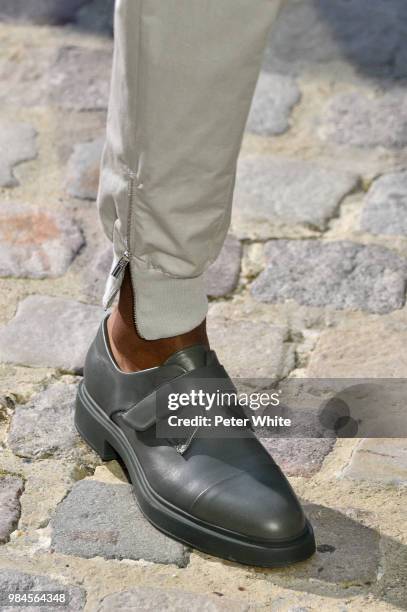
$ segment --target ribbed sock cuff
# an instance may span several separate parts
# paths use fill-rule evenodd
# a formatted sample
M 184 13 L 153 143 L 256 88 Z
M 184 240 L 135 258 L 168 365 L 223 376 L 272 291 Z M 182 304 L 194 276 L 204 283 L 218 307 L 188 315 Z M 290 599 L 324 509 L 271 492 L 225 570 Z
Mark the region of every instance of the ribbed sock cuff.
M 139 260 L 131 259 L 130 270 L 135 296 L 135 321 L 138 332 L 144 338 L 150 340 L 175 336 L 192 330 L 203 321 L 207 313 L 207 299 L 203 275 L 192 278 L 175 278 L 165 274 L 157 269 L 147 267 Z

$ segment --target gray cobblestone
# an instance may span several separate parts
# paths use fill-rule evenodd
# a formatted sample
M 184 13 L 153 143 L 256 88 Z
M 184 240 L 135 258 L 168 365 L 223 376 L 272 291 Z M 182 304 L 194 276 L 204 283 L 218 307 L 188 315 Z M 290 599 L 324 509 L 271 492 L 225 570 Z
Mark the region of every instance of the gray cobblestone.
M 94 481 L 81 481 L 74 486 L 71 492 L 58 507 L 55 515 L 52 520 L 52 546 L 57 552 L 88 558 L 99 556 L 109 559 L 142 559 L 158 563 L 172 563 L 183 566 L 187 560 L 186 549 L 180 544 L 166 537 L 148 523 L 139 510 L 134 497 L 131 485 L 112 485 Z
M 4 475 L 0 474 L 0 544 L 7 542 L 11 533 L 16 529 L 19 517 L 20 517 L 20 499 L 23 489 L 23 483 L 22 479 L 11 475 Z
M 312 241 L 291 241 L 279 240 L 268 243 L 265 250 L 268 265 L 252 285 L 252 295 L 258 300 L 270 303 L 281 302 L 291 299 L 308 306 L 328 306 L 338 309 L 359 309 L 376 313 L 384 313 L 399 309 L 404 305 L 407 277 L 407 261 L 388 249 L 376 246 L 364 246 L 346 241 L 323 243 Z
M 50 69 L 53 59 L 53 49 L 46 47 L 40 47 L 28 45 L 17 53 L 6 54 L 0 57 L 0 77 L 3 82 L 7 82 L 7 88 L 3 88 L 0 92 L 0 103 L 4 106 L 8 107 L 13 110 L 17 106 L 22 108 L 27 107 L 46 105 L 47 101 L 47 93 L 48 91 L 46 79 Z
M 47 366 L 72 371 L 81 371 L 83 367 L 85 356 L 89 346 L 104 315 L 103 308 L 63 299 L 45 296 L 30 296 L 20 303 L 15 316 L 10 322 L 0 328 L 0 361 L 31 366 Z
M 55 383 L 35 396 L 26 404 L 16 406 L 8 436 L 8 443 L 13 452 L 18 456 L 33 459 L 42 459 L 52 456 L 65 456 L 73 452 L 78 443 L 78 435 L 75 429 L 73 419 L 74 408 L 77 385 L 73 384 Z
M 265 438 L 261 439 L 262 443 L 285 473 L 290 476 L 298 476 L 309 477 L 317 473 L 321 467 L 326 456 L 332 451 L 335 441 L 329 438 L 279 438 Z
M 68 167 L 66 183 L 67 190 L 70 195 L 76 198 L 87 200 L 96 200 L 98 187 L 99 175 L 99 170 L 104 141 L 104 137 L 92 141 L 76 145 L 68 163 Z
M 102 48 L 97 49 L 71 45 L 55 48 L 55 44 L 49 47 L 27 46 L 22 52 L 22 56 L 10 54 L 0 58 L 0 78 L 8 84 L 7 91 L 0 92 L 0 102 L 13 108 L 17 105 L 21 107 L 55 107 L 69 111 L 105 110 L 107 107 L 112 57 L 111 42 L 105 42 Z
M 236 288 L 239 277 L 241 263 L 242 249 L 241 244 L 234 236 L 229 234 L 226 239 L 221 251 L 218 257 L 205 274 L 207 294 L 212 297 L 221 297 L 230 293 Z
M 352 174 L 323 167 L 313 162 L 295 160 L 269 155 L 250 155 L 241 158 L 238 169 L 232 224 L 239 237 L 257 237 L 262 239 L 269 237 L 274 226 L 305 226 L 320 230 L 326 227 L 328 221 L 334 214 L 343 198 L 354 189 L 358 182 L 358 178 Z
M 361 230 L 375 234 L 398 235 L 407 235 L 407 172 L 400 172 L 382 176 L 375 181 L 370 188 L 365 198 L 364 206 L 361 219 Z
M 106 241 L 92 253 L 92 261 L 81 270 L 82 286 L 82 290 L 87 299 L 92 303 L 100 305 L 102 302 L 102 298 L 104 293 L 106 281 L 112 265 L 113 257 L 113 251 L 112 246 Z
M 36 139 L 37 133 L 33 126 L 25 123 L 8 123 L 0 122 L 0 139 L 2 144 L 0 156 L 0 187 L 16 187 L 19 183 L 14 173 L 14 167 L 22 162 L 34 159 L 37 155 L 37 148 Z
M 289 76 L 277 74 L 268 74 L 264 72 L 260 74 L 248 120 L 247 127 L 248 131 L 252 132 L 259 135 L 269 136 L 281 134 L 288 130 L 290 123 L 290 117 L 293 107 L 300 101 L 301 95 L 299 88 L 295 81 Z
M 106 49 L 89 49 L 81 47 L 68 46 L 60 48 L 53 63 L 50 68 L 47 75 L 48 97 L 49 103 L 66 109 L 81 110 L 98 110 L 107 108 L 110 81 L 111 59 L 111 51 Z
M 86 590 L 77 586 L 69 585 L 45 575 L 39 575 L 26 573 L 15 569 L 0 569 L 0 592 L 3 593 L 21 591 L 63 591 L 67 594 L 68 604 L 62 608 L 67 612 L 81 612 L 84 608 L 86 601 Z M 55 610 L 55 606 L 25 606 L 24 609 L 28 612 L 50 612 Z M 17 606 L 6 606 L 2 608 L 2 612 L 15 612 Z
M 295 359 L 293 345 L 288 342 L 288 330 L 283 327 L 273 325 L 263 322 L 253 322 L 249 320 L 229 320 L 216 316 L 212 316 L 209 312 L 208 323 L 208 331 L 210 342 L 214 346 L 221 362 L 233 377 L 240 378 L 267 378 L 271 379 L 283 377 L 294 367 Z
M 323 139 L 330 140 L 340 145 L 344 145 L 369 148 L 379 146 L 398 149 L 407 145 L 407 93 L 402 89 L 388 92 L 376 97 L 369 96 L 365 93 L 357 91 L 339 94 L 333 98 L 326 108 L 321 123 L 319 134 Z

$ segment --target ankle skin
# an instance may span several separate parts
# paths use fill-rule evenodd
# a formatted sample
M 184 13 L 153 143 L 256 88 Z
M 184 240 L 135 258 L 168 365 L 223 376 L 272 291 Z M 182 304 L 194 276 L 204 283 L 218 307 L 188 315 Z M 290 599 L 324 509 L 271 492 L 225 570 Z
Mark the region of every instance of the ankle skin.
M 118 305 L 113 311 L 108 320 L 107 325 L 110 344 L 113 355 L 120 369 L 125 372 L 131 372 L 155 367 L 163 364 L 171 355 L 179 350 L 198 344 L 209 346 L 206 330 L 206 319 L 195 329 L 178 336 L 154 340 L 147 340 L 139 336 L 135 326 L 133 312 L 134 296 L 129 272 L 127 268 L 122 283 Z

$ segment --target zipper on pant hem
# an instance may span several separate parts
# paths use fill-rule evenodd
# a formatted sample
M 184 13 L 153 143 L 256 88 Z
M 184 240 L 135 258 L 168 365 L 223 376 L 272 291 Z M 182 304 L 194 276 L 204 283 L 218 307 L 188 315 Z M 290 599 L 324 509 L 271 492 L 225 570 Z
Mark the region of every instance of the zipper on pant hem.
M 133 206 L 134 186 L 134 182 L 137 177 L 136 173 L 128 169 L 128 189 L 127 193 L 128 197 L 128 207 L 127 220 L 126 237 L 125 241 L 126 247 L 116 265 L 110 274 L 116 279 L 120 278 L 129 264 L 132 256 L 130 247 L 131 241 L 132 210 Z M 134 289 L 130 270 L 130 280 L 133 292 L 133 316 L 134 324 L 137 332 L 141 337 L 137 324 L 136 316 L 137 302 L 136 292 Z M 116 296 L 117 290 L 114 295 Z
M 121 257 L 115 267 L 111 273 L 111 275 L 115 278 L 119 278 L 127 266 L 130 260 L 130 254 L 128 250 L 126 250 Z
M 124 267 L 126 267 L 130 261 L 131 255 L 131 251 L 130 247 L 131 241 L 132 215 L 133 210 L 134 190 L 134 182 L 137 178 L 137 174 L 133 171 L 129 170 L 128 177 L 128 204 L 127 227 L 126 243 L 127 249 L 123 255 L 123 259 L 127 255 L 128 260 Z M 133 287 L 133 283 L 130 269 L 130 281 L 132 289 L 133 297 L 133 318 L 136 331 L 141 337 L 137 324 L 136 312 L 137 308 L 137 298 L 135 288 Z

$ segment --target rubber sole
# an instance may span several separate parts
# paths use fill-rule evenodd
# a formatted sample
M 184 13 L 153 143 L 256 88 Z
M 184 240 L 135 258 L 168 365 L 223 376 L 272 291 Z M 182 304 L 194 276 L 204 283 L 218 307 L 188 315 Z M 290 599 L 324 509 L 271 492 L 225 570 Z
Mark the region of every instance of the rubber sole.
M 145 516 L 154 526 L 167 535 L 186 545 L 212 555 L 239 563 L 261 567 L 281 567 L 305 560 L 315 552 L 315 541 L 312 527 L 308 521 L 304 532 L 297 539 L 275 543 L 256 541 L 218 527 L 207 524 L 169 503 L 155 492 L 150 486 L 134 451 L 125 435 L 120 429 L 89 396 L 82 381 L 79 387 L 76 401 L 75 424 L 80 435 L 99 455 L 104 460 L 122 459 L 128 471 L 140 509 Z

